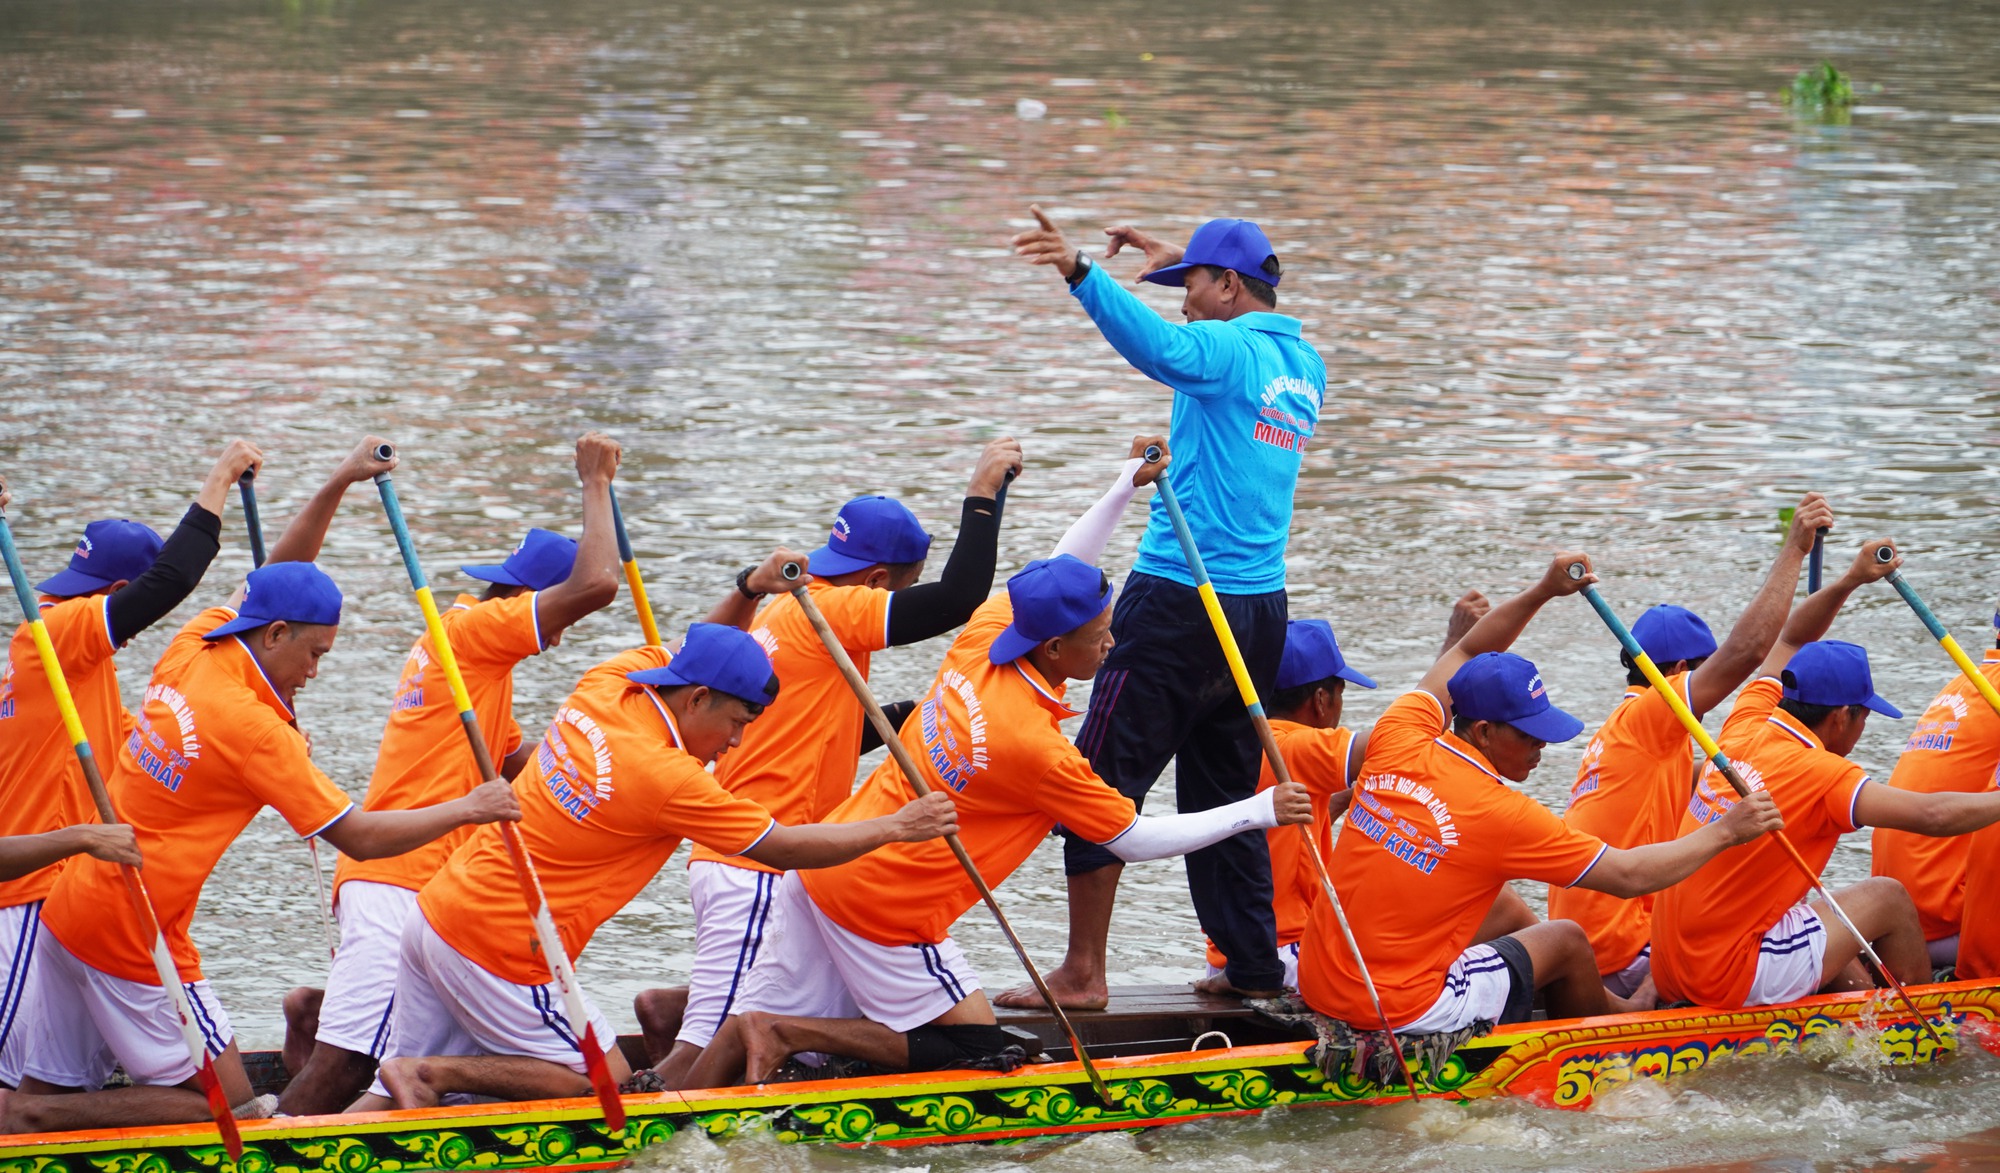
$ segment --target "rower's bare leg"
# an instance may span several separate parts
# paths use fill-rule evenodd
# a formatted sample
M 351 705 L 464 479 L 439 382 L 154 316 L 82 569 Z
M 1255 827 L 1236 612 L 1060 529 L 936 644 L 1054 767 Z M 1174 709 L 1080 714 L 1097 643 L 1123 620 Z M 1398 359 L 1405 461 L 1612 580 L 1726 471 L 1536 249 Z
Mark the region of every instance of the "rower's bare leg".
M 675 1041 L 666 1056 L 655 1063 L 652 1069 L 669 1089 L 677 1090 L 684 1086 L 691 1086 L 687 1082 L 695 1064 L 699 1061 L 705 1049 L 683 1041 Z
M 1834 893 L 1840 907 L 1868 939 L 1896 978 L 1907 984 L 1926 982 L 1931 976 L 1928 952 L 1915 907 L 1902 883 L 1890 877 L 1871 877 Z M 1821 972 L 1821 989 L 1838 988 L 1844 970 L 1859 959 L 1862 945 L 1822 901 L 1814 900 L 1811 905 L 1827 932 L 1827 946 Z
M 282 1007 L 286 1023 L 286 1033 L 281 1056 L 286 1071 L 296 1078 L 310 1060 L 314 1047 L 324 990 L 310 987 L 295 987 L 283 997 Z
M 197 1123 L 211 1119 L 207 1101 L 195 1078 L 174 1086 L 138 1086 L 99 1091 L 51 1085 L 27 1076 L 19 1089 L 0 1098 L 0 1132 L 30 1133 L 158 1124 Z M 213 1061 L 224 1091 L 232 1106 L 244 1104 L 253 1096 L 237 1047 L 233 1044 Z
M 1044 976 L 1058 1003 L 1067 1009 L 1098 1010 L 1108 1004 L 1107 967 L 1108 933 L 1123 865 L 1115 865 L 1068 877 L 1069 939 L 1063 962 Z M 1009 1008 L 1036 1009 L 1044 1005 L 1040 994 L 1031 982 L 1007 990 L 992 998 L 993 1005 Z
M 1473 943 L 1486 943 L 1540 923 L 1542 918 L 1537 916 L 1510 884 L 1503 884 L 1490 909 L 1477 931 Z
M 865 1018 L 836 1019 L 783 1016 L 754 1011 L 729 1017 L 690 1072 L 684 1090 L 765 1082 L 791 1055 L 806 1052 L 833 1054 L 860 1060 L 896 1072 L 907 1068 L 909 1060 L 907 1035 Z M 975 990 L 929 1024 L 939 1026 L 995 1024 L 993 1005 L 982 990 Z
M 297 1072 L 281 1094 L 278 1111 L 289 1116 L 305 1116 L 338 1113 L 366 1091 L 375 1073 L 376 1061 L 371 1055 L 351 1051 L 325 1043 L 314 1044 L 303 1070 Z
M 1570 920 L 1545 921 L 1510 935 L 1526 947 L 1534 970 L 1534 980 L 1551 1019 L 1599 1015 L 1631 1009 L 1624 1000 L 1613 998 L 1603 986 L 1589 941 L 1581 927 Z
M 700 1052 L 678 1085 L 668 1083 L 675 1090 L 701 1089 L 739 1085 L 744 1070 L 746 1043 L 743 1015 L 738 1014 L 727 1017 L 708 1046 Z
M 444 1095 L 455 1093 L 487 1096 L 506 1101 L 519 1101 L 587 1096 L 592 1092 L 588 1077 L 562 1065 L 530 1057 L 485 1055 L 387 1059 L 381 1065 L 380 1076 L 398 1108 L 436 1107 Z M 622 1056 L 614 1049 L 605 1055 L 614 1083 L 622 1083 L 631 1074 Z
M 647 1058 L 657 1069 L 678 1048 L 677 1037 L 684 1017 L 689 995 L 689 987 L 679 987 L 648 989 L 634 997 L 633 1008 L 644 1040 Z

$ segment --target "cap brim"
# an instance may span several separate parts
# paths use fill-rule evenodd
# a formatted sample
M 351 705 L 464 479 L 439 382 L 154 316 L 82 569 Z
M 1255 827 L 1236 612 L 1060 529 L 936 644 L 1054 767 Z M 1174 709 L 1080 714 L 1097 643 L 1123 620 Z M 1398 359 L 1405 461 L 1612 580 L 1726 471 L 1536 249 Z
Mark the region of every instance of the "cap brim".
M 1871 692 L 1870 696 L 1862 702 L 1869 710 L 1893 719 L 1901 719 L 1904 715 L 1902 711 L 1880 696 Z
M 996 665 L 1009 663 L 1028 653 L 1040 642 L 1031 638 L 1020 632 L 1014 624 L 1010 623 L 995 639 L 989 651 L 989 661 Z
M 671 666 L 630 672 L 625 677 L 632 682 L 646 685 L 674 687 L 697 683 L 685 678 L 675 672 Z
M 1558 708 L 1552 706 L 1542 712 L 1505 722 L 1529 736 L 1551 744 L 1566 742 L 1575 738 L 1585 729 L 1584 723 L 1574 716 Z
M 485 566 L 473 566 L 467 565 L 460 567 L 461 572 L 471 578 L 509 586 L 527 586 L 502 566 L 497 565 Z
M 878 565 L 878 560 L 861 559 L 835 551 L 829 546 L 823 546 L 809 554 L 808 569 L 814 576 L 825 577 L 849 573 Z
M 38 593 L 63 597 L 71 597 L 88 594 L 112 585 L 115 580 L 104 579 L 72 569 L 66 569 L 37 585 L 35 589 Z
M 1372 689 L 1379 687 L 1374 680 L 1350 667 L 1343 667 L 1334 674 L 1339 678 L 1363 688 Z
M 236 618 L 206 633 L 203 638 L 211 641 L 266 626 L 275 621 L 271 619 L 244 615 L 240 615 Z
M 1185 283 L 1185 274 L 1198 266 L 1184 261 L 1146 274 L 1140 278 L 1141 281 L 1158 285 L 1173 287 L 1182 287 Z

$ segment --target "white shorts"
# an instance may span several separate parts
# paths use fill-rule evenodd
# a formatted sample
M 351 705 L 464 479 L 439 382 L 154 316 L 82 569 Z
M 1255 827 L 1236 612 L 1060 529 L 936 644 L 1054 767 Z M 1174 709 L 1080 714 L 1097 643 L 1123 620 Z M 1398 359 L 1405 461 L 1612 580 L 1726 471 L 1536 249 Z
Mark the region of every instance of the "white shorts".
M 42 901 L 35 901 L 0 909 L 0 977 L 4 977 L 4 985 L 0 985 L 0 1082 L 16 1088 L 21 1080 L 26 1024 L 19 1014 L 36 951 L 35 946 Z
M 1285 966 L 1284 985 L 1294 990 L 1298 989 L 1299 944 L 1279 946 L 1278 953 Z M 1215 977 L 1223 975 L 1224 970 L 1211 964 L 1205 964 L 1203 977 Z
M 865 939 L 832 922 L 814 905 L 795 871 L 780 878 L 761 956 L 739 999 L 736 1013 L 754 1010 L 792 1016 L 831 1018 L 865 1017 L 901 1033 L 932 1022 L 982 986 L 954 941 L 948 937 L 937 944 L 886 946 Z
M 1643 947 L 1635 959 L 1621 970 L 1602 976 L 1602 982 L 1608 991 L 1622 998 L 1629 998 L 1645 981 L 1650 975 L 1650 944 Z
M 688 998 L 677 1040 L 706 1049 L 718 1029 L 733 1010 L 761 950 L 780 874 L 704 860 L 689 864 L 690 896 L 696 923 L 695 955 L 688 982 Z
M 99 1089 L 121 1064 L 134 1085 L 174 1087 L 196 1075 L 172 1000 L 162 988 L 108 975 L 75 958 L 46 928 L 40 928 L 34 946 L 36 956 L 19 1022 L 24 1031 L 24 1074 L 54 1086 Z M 182 986 L 209 1057 L 218 1056 L 233 1040 L 231 1025 L 205 980 Z
M 540 1059 L 585 1074 L 579 1034 L 564 1014 L 561 996 L 555 984 L 521 985 L 497 977 L 457 952 L 438 935 L 421 913 L 411 918 L 402 937 L 390 1039 L 383 1058 L 500 1055 Z M 611 1048 L 617 1039 L 606 1017 L 585 997 L 586 1013 L 601 1045 Z M 389 1095 L 378 1076 L 370 1090 L 376 1095 Z
M 1816 993 L 1820 985 L 1827 944 L 1826 932 L 1818 916 L 1804 903 L 1788 910 L 1774 927 L 1765 933 L 1760 946 L 1756 974 L 1744 1004 L 1748 1006 L 1768 1005 L 1792 1001 Z
M 1491 943 L 1472 945 L 1452 962 L 1446 973 L 1444 987 L 1436 1002 L 1422 1015 L 1410 1023 L 1396 1026 L 1397 1034 L 1421 1034 L 1444 1033 L 1460 1030 L 1481 1019 L 1497 1022 L 1502 1018 L 1512 989 L 1512 973 L 1506 961 Z
M 404 928 L 417 912 L 417 893 L 404 887 L 354 879 L 339 886 L 335 908 L 340 932 L 339 946 L 329 972 L 320 1011 L 316 1042 L 381 1059 L 387 1046 Z

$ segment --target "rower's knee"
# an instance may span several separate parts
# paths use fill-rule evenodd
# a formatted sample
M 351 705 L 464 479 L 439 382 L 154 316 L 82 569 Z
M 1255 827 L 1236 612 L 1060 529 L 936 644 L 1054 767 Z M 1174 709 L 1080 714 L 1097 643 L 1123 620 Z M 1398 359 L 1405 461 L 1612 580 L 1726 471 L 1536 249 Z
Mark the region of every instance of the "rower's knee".
M 294 1025 L 305 1021 L 317 1019 L 324 997 L 324 989 L 300 986 L 289 990 L 282 999 L 282 1008 L 288 1025 Z
M 1874 876 L 1857 882 L 1842 889 L 1836 897 L 1841 909 L 1872 940 L 1907 928 L 1914 930 L 1919 923 L 1918 913 L 1913 900 L 1903 883 L 1894 877 Z

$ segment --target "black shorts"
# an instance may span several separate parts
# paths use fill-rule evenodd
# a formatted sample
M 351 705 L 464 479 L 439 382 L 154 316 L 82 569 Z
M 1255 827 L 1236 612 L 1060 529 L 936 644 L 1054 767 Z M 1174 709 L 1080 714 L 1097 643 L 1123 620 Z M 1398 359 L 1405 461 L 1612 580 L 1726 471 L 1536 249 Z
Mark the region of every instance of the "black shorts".
M 1502 936 L 1488 943 L 1505 962 L 1509 972 L 1509 990 L 1505 1005 L 1498 1022 L 1503 1024 L 1525 1022 L 1532 1020 L 1536 990 L 1533 963 L 1525 945 L 1513 936 Z

